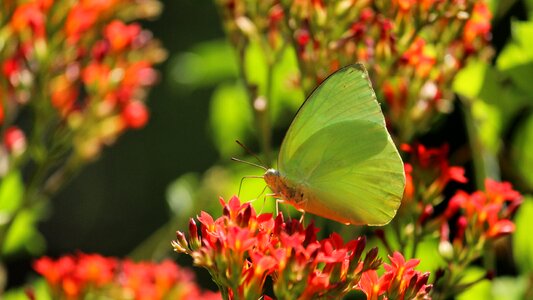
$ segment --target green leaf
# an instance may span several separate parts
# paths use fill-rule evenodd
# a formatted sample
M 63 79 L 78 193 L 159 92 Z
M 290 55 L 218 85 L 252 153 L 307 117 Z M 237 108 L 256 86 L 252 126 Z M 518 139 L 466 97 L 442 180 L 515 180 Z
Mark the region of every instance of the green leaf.
M 269 102 L 269 111 L 270 117 L 275 123 L 281 119 L 285 120 L 287 119 L 283 112 L 290 111 L 291 116 L 301 105 L 305 99 L 303 91 L 299 83 L 299 71 L 297 58 L 293 49 L 288 47 L 280 52 L 275 54 L 276 60 L 269 71 L 267 60 L 261 48 L 257 43 L 253 42 L 248 45 L 246 56 L 246 70 L 250 84 L 258 87 L 257 96 L 270 97 Z M 268 71 L 272 72 L 270 80 L 270 88 L 268 81 Z
M 199 44 L 194 47 L 187 52 L 178 54 L 171 58 L 167 72 L 169 78 L 172 86 L 176 85 L 182 90 L 185 88 L 194 89 L 216 85 L 221 82 L 237 78 L 238 74 L 238 69 L 234 51 L 230 46 L 226 40 L 214 40 Z
M 493 280 L 492 287 L 492 294 L 494 299 L 501 300 L 522 300 L 524 299 L 527 286 L 527 278 L 523 277 L 497 277 Z
M 452 87 L 455 92 L 469 99 L 475 99 L 479 98 L 482 93 L 484 86 L 485 78 L 489 76 L 489 74 L 491 67 L 487 63 L 480 61 L 474 60 L 470 60 L 467 64 L 465 68 L 461 69 L 455 77 Z
M 21 204 L 24 191 L 24 187 L 20 173 L 17 171 L 13 171 L 6 175 L 0 182 L 0 214 L 4 215 L 13 213 L 19 208 Z
M 485 299 L 486 300 L 493 299 L 491 289 L 491 282 L 488 280 L 483 280 L 478 282 L 456 297 L 457 300 Z M 469 267 L 463 274 L 462 280 L 459 282 L 462 284 L 468 284 L 476 281 L 485 276 L 487 270 L 477 267 Z
M 477 130 L 478 136 L 483 146 L 489 150 L 494 154 L 498 152 L 500 145 L 501 123 L 501 115 L 499 110 L 493 105 L 488 104 L 483 101 L 475 101 L 472 105 L 472 116 L 477 126 Z
M 511 25 L 512 35 L 512 39 L 502 51 L 498 58 L 496 63 L 499 69 L 506 70 L 518 66 L 531 63 L 533 60 L 533 52 L 529 51 L 533 48 L 533 39 L 530 38 L 533 36 L 533 21 L 525 21 L 513 20 Z
M 420 263 L 417 267 L 417 269 L 423 272 L 430 271 L 432 278 L 435 274 L 435 271 L 440 268 L 445 268 L 447 264 L 438 250 L 439 240 L 438 238 L 427 238 L 419 242 L 416 255 L 417 259 L 420 259 Z
M 530 116 L 519 126 L 514 135 L 515 137 L 511 144 L 512 163 L 517 171 L 522 177 L 530 187 L 533 187 L 533 172 L 530 171 L 533 170 L 533 116 Z
M 53 299 L 48 285 L 44 279 L 39 279 L 33 282 L 32 282 L 30 286 L 19 288 L 9 290 L 4 294 L 2 299 L 7 300 L 27 300 L 28 298 L 26 291 L 29 287 L 33 291 L 35 295 L 35 299 L 44 300 L 51 300 Z
M 37 231 L 36 224 L 39 219 L 39 211 L 36 209 L 26 209 L 19 212 L 15 217 L 7 234 L 6 241 L 2 250 L 5 255 L 11 255 L 24 249 L 29 253 L 35 255 L 41 254 L 44 250 L 45 246 L 45 241 L 43 236 Z
M 533 197 L 527 196 L 524 200 L 519 209 L 515 218 L 516 231 L 513 235 L 513 254 L 518 266 L 523 273 L 529 273 L 533 272 L 533 239 L 531 236 L 531 230 L 533 227 Z
M 287 48 L 280 56 L 280 60 L 276 65 L 273 71 L 273 85 L 272 90 L 271 113 L 272 120 L 277 124 L 282 120 L 285 121 L 291 118 L 286 118 L 286 116 L 283 112 L 289 112 L 292 117 L 305 100 L 304 92 L 299 83 L 299 72 L 297 58 L 292 48 Z
M 210 107 L 210 119 L 211 131 L 213 135 L 214 142 L 222 157 L 228 158 L 233 155 L 240 153 L 241 149 L 234 141 L 238 139 L 244 142 L 249 134 L 252 130 L 252 120 L 253 118 L 246 92 L 243 86 L 238 84 L 223 84 L 217 88 L 212 97 Z
M 195 197 L 200 185 L 198 175 L 193 173 L 188 173 L 181 176 L 170 184 L 167 188 L 166 193 L 166 198 L 169 205 L 174 215 L 185 219 L 195 213 L 193 210 Z
M 533 21 L 515 21 L 512 22 L 512 39 L 502 51 L 497 60 L 497 67 L 505 74 L 510 77 L 515 85 L 529 94 L 533 94 L 533 86 L 530 79 L 533 77 L 533 39 L 531 38 L 533 35 Z

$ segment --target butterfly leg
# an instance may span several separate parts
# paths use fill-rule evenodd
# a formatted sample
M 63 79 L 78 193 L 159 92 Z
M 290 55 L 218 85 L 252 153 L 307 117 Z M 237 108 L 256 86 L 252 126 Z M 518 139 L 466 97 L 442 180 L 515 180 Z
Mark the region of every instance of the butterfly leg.
M 279 213 L 279 203 L 281 203 L 286 202 L 282 199 L 277 198 L 276 201 L 276 217 Z M 275 194 L 272 196 L 276 196 Z
M 300 218 L 299 221 L 302 225 L 304 224 L 305 210 L 301 209 L 298 209 L 298 211 L 302 213 Z

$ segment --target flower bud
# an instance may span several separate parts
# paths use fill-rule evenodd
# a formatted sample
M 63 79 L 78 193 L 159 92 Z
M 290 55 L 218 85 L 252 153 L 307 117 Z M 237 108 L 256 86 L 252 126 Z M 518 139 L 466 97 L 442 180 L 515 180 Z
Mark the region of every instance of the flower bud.
M 176 240 L 172 241 L 171 240 L 171 244 L 174 249 L 174 251 L 182 253 L 187 253 L 189 252 L 188 247 L 188 243 L 183 232 L 177 231 L 176 234 Z
M 368 251 L 365 257 L 363 265 L 363 272 L 369 270 L 373 269 L 377 269 L 382 262 L 381 261 L 377 256 L 378 256 L 378 248 L 376 247 Z
M 142 128 L 147 123 L 149 116 L 146 106 L 140 101 L 135 100 L 130 102 L 123 108 L 122 113 L 122 118 L 124 122 L 128 127 L 136 129 Z
M 452 260 L 454 255 L 454 250 L 452 244 L 447 240 L 441 240 L 438 247 L 439 254 L 445 259 L 448 260 Z
M 8 151 L 15 156 L 19 156 L 21 154 L 25 151 L 27 146 L 26 142 L 26 138 L 24 133 L 19 127 L 13 126 L 7 129 L 4 134 L 4 143 Z
M 191 249 L 195 250 L 199 248 L 201 245 L 201 241 L 198 235 L 198 231 L 197 226 L 194 220 L 194 219 L 191 218 L 189 222 L 189 232 L 191 244 Z

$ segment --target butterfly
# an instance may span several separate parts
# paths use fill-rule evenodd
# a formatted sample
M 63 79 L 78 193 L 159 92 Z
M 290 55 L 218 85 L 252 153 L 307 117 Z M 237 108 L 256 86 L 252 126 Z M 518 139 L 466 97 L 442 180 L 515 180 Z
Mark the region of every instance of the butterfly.
M 338 70 L 327 78 L 316 88 L 299 109 L 282 142 L 278 158 L 278 169 L 269 169 L 264 173 L 263 178 L 276 197 L 294 206 L 298 209 L 346 224 L 361 225 L 385 225 L 391 221 L 400 205 L 405 186 L 405 175 L 402 160 L 391 137 L 386 128 L 384 117 L 365 68 L 362 64 L 353 64 Z

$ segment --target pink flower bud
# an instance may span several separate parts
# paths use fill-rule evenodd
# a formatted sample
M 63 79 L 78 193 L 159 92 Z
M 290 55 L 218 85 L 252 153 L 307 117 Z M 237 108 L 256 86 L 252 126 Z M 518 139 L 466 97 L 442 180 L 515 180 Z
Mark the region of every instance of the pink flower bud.
M 19 127 L 13 126 L 7 129 L 4 134 L 4 143 L 6 147 L 9 152 L 15 155 L 19 155 L 25 151 L 26 147 L 26 138 L 24 133 Z

